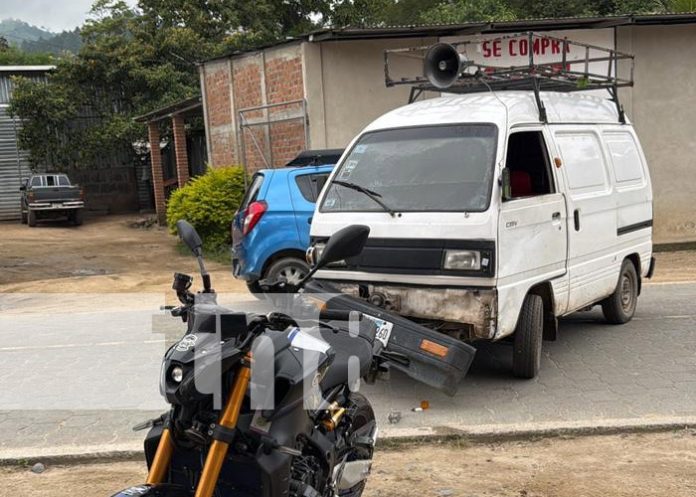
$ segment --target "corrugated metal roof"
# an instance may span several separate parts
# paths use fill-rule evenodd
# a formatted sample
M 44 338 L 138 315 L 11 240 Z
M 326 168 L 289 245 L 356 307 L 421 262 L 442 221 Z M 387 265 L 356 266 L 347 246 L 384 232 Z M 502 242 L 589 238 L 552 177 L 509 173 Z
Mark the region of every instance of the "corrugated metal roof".
M 378 26 L 330 28 L 321 29 L 293 38 L 243 51 L 237 51 L 209 59 L 214 60 L 237 56 L 300 41 L 318 42 L 327 41 L 342 41 L 368 39 L 433 37 L 484 34 L 497 34 L 530 31 L 543 31 L 573 29 L 600 29 L 620 26 L 645 25 L 667 25 L 696 23 L 696 13 L 679 13 L 673 14 L 630 15 L 532 19 L 496 22 L 473 22 L 456 24 L 434 25 Z
M 0 65 L 0 72 L 12 72 L 16 73 L 31 72 L 48 72 L 53 70 L 57 67 L 53 65 Z
M 174 115 L 191 113 L 193 111 L 199 112 L 196 110 L 202 107 L 201 95 L 185 99 L 155 110 L 151 112 L 134 118 L 134 121 L 139 122 L 152 122 L 161 120 Z

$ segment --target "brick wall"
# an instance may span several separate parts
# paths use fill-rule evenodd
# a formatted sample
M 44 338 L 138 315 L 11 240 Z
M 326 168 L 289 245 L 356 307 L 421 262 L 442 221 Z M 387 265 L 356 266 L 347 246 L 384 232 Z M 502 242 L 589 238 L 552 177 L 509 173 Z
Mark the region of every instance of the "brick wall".
M 270 49 L 263 53 L 257 53 L 209 62 L 203 66 L 203 76 L 210 148 L 209 153 L 212 166 L 220 166 L 245 161 L 249 172 L 269 166 L 280 167 L 306 147 L 304 126 L 301 120 L 303 104 L 285 105 L 265 110 L 244 112 L 245 121 L 249 123 L 280 119 L 285 121 L 266 125 L 262 124 L 244 128 L 243 147 L 240 140 L 241 130 L 237 121 L 239 109 L 304 99 L 304 93 L 302 52 L 299 44 Z
M 203 78 L 205 101 L 207 121 L 208 140 L 211 148 L 208 152 L 210 162 L 215 166 L 222 166 L 238 163 L 235 147 L 236 142 L 231 100 L 230 86 L 231 81 L 229 60 L 225 59 L 220 61 L 213 61 L 205 64 L 203 68 Z

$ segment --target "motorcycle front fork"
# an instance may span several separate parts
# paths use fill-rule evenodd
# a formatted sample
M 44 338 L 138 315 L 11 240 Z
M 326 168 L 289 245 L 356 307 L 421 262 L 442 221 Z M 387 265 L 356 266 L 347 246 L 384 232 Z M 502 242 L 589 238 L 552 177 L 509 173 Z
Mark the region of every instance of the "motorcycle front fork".
M 235 378 L 233 386 L 217 423 L 224 428 L 232 429 L 236 427 L 242 404 L 248 388 L 251 374 L 251 357 L 247 355 Z M 223 464 L 230 445 L 219 440 L 213 440 L 208 451 L 201 475 L 195 493 L 195 497 L 212 497 Z M 173 448 L 172 436 L 168 428 L 164 428 L 146 482 L 148 484 L 157 484 L 163 482 L 170 464 Z

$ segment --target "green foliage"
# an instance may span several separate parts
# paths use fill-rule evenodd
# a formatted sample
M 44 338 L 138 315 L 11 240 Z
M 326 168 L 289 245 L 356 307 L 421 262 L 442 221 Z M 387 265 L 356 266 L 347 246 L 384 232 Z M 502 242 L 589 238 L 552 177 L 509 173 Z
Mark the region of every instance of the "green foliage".
M 516 19 L 515 12 L 505 3 L 498 0 L 453 0 L 455 1 L 442 3 L 424 13 L 421 18 L 423 22 L 430 24 L 443 24 L 460 23 L 474 21 L 507 21 Z
M 230 223 L 243 198 L 245 185 L 243 168 L 237 166 L 218 168 L 209 168 L 205 174 L 195 178 L 183 187 L 173 192 L 168 201 L 167 208 L 167 223 L 171 234 L 176 234 L 176 222 L 181 219 L 185 219 L 195 227 L 203 239 L 206 250 L 213 252 L 219 251 L 230 244 Z
M 26 40 L 21 43 L 21 50 L 24 52 L 35 53 L 52 54 L 58 56 L 69 54 L 76 54 L 81 47 L 82 43 L 81 36 L 78 28 L 71 31 L 65 31 L 45 38 L 43 37 L 37 40 Z
M 657 2 L 664 10 L 668 12 L 679 13 L 685 13 L 696 12 L 696 0 L 657 0 Z
M 3 46 L 0 41 L 0 65 L 50 65 L 55 63 L 54 57 L 46 53 L 28 53 L 21 50 L 10 44 Z M 0 40 L 5 38 L 0 37 Z

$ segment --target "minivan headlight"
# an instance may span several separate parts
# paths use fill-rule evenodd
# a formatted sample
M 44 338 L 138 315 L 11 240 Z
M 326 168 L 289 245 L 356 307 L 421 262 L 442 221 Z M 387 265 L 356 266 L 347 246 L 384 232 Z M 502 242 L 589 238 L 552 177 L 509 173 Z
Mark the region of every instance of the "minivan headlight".
M 480 251 L 470 250 L 446 250 L 443 264 L 443 268 L 449 270 L 464 270 L 477 271 L 481 269 L 481 255 Z

